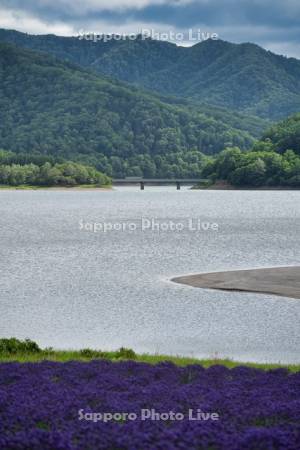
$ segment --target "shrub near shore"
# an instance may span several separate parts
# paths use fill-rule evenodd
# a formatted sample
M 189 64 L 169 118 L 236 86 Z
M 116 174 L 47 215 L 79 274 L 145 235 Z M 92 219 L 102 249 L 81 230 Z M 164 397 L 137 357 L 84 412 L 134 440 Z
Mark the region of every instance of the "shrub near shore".
M 36 342 L 27 339 L 23 341 L 15 338 L 0 338 L 0 362 L 40 362 L 45 360 L 50 361 L 62 362 L 75 361 L 83 361 L 87 362 L 96 359 L 104 359 L 112 361 L 127 360 L 133 360 L 150 364 L 156 364 L 168 361 L 178 366 L 184 366 L 197 364 L 207 368 L 216 365 L 222 365 L 228 368 L 243 366 L 266 370 L 282 368 L 294 372 L 300 371 L 300 364 L 291 364 L 287 365 L 272 363 L 243 363 L 227 359 L 221 359 L 215 356 L 209 359 L 200 359 L 192 357 L 175 356 L 160 354 L 136 354 L 134 350 L 123 347 L 116 351 L 104 351 L 87 348 L 79 350 L 54 350 L 52 347 L 41 349 Z
M 72 162 L 68 162 L 51 164 L 49 161 L 40 166 L 32 163 L 23 165 L 19 164 L 1 164 L 1 151 L 0 153 L 0 185 L 15 186 L 43 186 L 47 187 L 54 186 L 64 186 L 69 187 L 81 185 L 95 185 L 104 186 L 109 185 L 111 181 L 109 177 L 98 171 L 95 168 Z

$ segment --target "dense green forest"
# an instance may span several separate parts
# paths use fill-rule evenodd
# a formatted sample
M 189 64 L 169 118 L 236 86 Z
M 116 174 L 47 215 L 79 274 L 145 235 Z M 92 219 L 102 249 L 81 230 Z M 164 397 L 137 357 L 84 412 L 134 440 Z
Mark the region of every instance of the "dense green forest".
M 175 178 L 200 177 L 204 166 L 209 159 L 209 157 L 197 151 L 183 151 L 176 153 L 171 153 L 165 156 L 157 155 L 152 158 L 148 154 L 138 155 L 127 159 L 113 156 L 110 158 L 103 156 L 99 159 L 98 157 L 89 157 L 85 159 L 89 160 L 83 165 L 87 165 L 97 168 L 102 167 L 101 171 L 109 177 L 123 178 L 127 176 L 139 176 L 159 178 L 165 177 L 170 178 Z M 32 165 L 40 167 L 48 163 L 52 166 L 61 167 L 65 163 L 69 164 L 71 162 L 65 160 L 61 157 L 27 153 L 17 153 L 0 150 L 0 166 L 16 166 L 20 167 Z M 77 166 L 82 166 L 83 155 L 75 155 L 73 161 L 77 162 Z
M 174 99 L 169 103 L 139 90 L 105 78 L 49 56 L 1 43 L 0 48 L 0 148 L 18 153 L 42 154 L 95 166 L 99 171 L 116 176 L 141 174 L 161 177 L 162 172 L 177 175 L 179 169 L 181 175 L 191 175 L 199 172 L 199 161 L 203 156 L 199 153 L 210 154 L 217 153 L 227 146 L 238 146 L 243 149 L 250 148 L 255 139 L 247 132 L 226 124 L 226 116 L 222 122 L 222 112 L 216 120 L 207 109 L 207 113 L 200 112 L 195 108 L 183 102 L 176 103 Z
M 101 162 L 96 157 L 92 164 L 101 165 L 105 168 L 105 176 L 94 168 L 77 163 L 63 160 L 60 156 L 51 156 L 39 154 L 19 153 L 0 151 L 0 184 L 14 185 L 65 186 L 72 186 L 80 184 L 95 184 L 106 185 L 111 181 L 107 175 L 118 177 L 134 176 L 178 178 L 193 177 L 200 177 L 209 179 L 211 184 L 217 181 L 224 181 L 234 186 L 241 187 L 300 187 L 300 151 L 299 147 L 300 125 L 300 114 L 296 114 L 272 127 L 266 132 L 261 140 L 255 142 L 250 151 L 243 151 L 237 147 L 228 147 L 215 156 L 205 155 L 198 151 L 184 151 L 172 153 L 163 156 L 157 155 L 152 158 L 146 154 L 133 156 L 127 159 L 115 156 L 108 158 L 103 156 Z
M 243 186 L 256 187 L 263 186 L 300 187 L 300 114 L 297 114 L 271 127 L 264 135 L 262 140 L 256 142 L 251 151 L 243 152 L 238 148 L 232 148 L 226 149 L 214 158 L 210 158 L 203 169 L 202 175 L 208 177 L 213 181 L 223 180 L 235 186 Z
M 154 41 L 147 42 L 140 40 L 123 42 L 118 46 L 112 47 L 93 62 L 92 67 L 104 74 L 154 90 L 200 101 L 212 105 L 219 106 L 270 119 L 277 120 L 298 111 L 300 107 L 300 61 L 273 54 L 254 44 L 234 44 L 218 40 L 208 40 L 190 47 L 177 47 L 171 44 Z
M 70 187 L 80 185 L 93 185 L 104 186 L 110 184 L 110 178 L 96 170 L 95 168 L 72 162 L 55 163 L 32 157 L 35 163 L 26 163 L 21 159 L 18 164 L 18 156 L 10 152 L 0 151 L 0 185 L 18 186 L 22 185 L 39 186 L 66 186 Z
M 300 156 L 300 113 L 298 113 L 274 125 L 266 131 L 263 135 L 263 141 L 271 141 L 274 150 L 281 153 L 288 149 L 293 149 Z
M 115 156 L 108 158 L 103 156 L 101 162 L 96 158 L 92 163 L 105 167 L 106 175 L 89 166 L 64 160 L 60 156 L 0 151 L 0 184 L 11 185 L 66 186 L 73 186 L 81 184 L 91 184 L 106 185 L 110 183 L 110 179 L 107 175 L 118 177 L 133 176 L 183 178 L 191 176 L 209 179 L 211 184 L 221 180 L 238 187 L 300 187 L 300 151 L 299 147 L 300 125 L 300 114 L 296 114 L 272 127 L 264 134 L 263 138 L 255 143 L 250 151 L 243 151 L 237 147 L 227 148 L 215 156 L 207 156 L 198 151 L 184 151 L 168 154 L 164 156 L 157 155 L 152 158 L 148 155 L 137 155 L 127 159 Z
M 12 44 L 0 43 L 0 148 L 5 149 L 0 154 L 0 184 L 63 185 L 92 184 L 107 184 L 110 177 L 140 176 L 177 178 L 194 177 L 209 177 L 212 181 L 223 180 L 237 186 L 299 186 L 300 124 L 300 112 L 266 129 L 267 122 L 252 116 L 247 116 L 182 98 L 148 93 L 140 89 L 103 76 L 47 54 L 20 48 Z M 76 41 L 63 38 L 70 43 L 76 48 Z M 60 38 L 52 37 L 56 47 Z M 157 45 L 148 40 L 148 46 Z M 261 140 L 255 141 L 260 133 Z
M 94 70 L 101 74 L 138 85 L 138 86 L 165 94 L 180 96 L 200 102 L 275 120 L 285 117 L 300 110 L 300 60 L 277 55 L 251 43 L 235 44 L 218 40 L 208 40 L 190 47 L 181 47 L 171 43 L 148 39 L 99 41 L 95 42 L 75 37 L 60 37 L 52 35 L 34 36 L 10 30 L 0 30 L 0 41 L 13 43 L 19 46 L 49 53 L 55 56 Z

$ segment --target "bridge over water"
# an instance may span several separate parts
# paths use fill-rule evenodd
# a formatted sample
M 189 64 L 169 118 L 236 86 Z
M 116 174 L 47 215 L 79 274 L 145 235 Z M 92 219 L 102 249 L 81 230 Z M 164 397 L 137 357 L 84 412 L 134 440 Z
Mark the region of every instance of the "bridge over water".
M 146 184 L 151 185 L 159 186 L 160 185 L 175 185 L 179 191 L 182 185 L 195 185 L 200 183 L 204 183 L 208 181 L 207 179 L 194 178 L 180 179 L 171 179 L 163 178 L 159 179 L 143 178 L 128 177 L 123 179 L 113 179 L 112 182 L 113 185 L 134 185 L 139 184 L 141 190 L 144 190 Z

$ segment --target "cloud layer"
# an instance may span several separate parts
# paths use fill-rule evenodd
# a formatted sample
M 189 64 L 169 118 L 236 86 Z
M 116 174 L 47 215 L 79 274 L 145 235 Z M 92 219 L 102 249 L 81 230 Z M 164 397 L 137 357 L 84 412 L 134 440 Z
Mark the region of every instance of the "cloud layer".
M 221 39 L 237 42 L 254 42 L 277 53 L 293 56 L 300 57 L 300 4 L 299 0 L 231 0 L 109 0 L 55 0 L 26 0 L 26 5 L 24 0 L 0 0 L 0 27 L 17 29 L 31 33 L 53 33 L 63 35 L 76 35 L 81 30 L 97 32 L 133 33 L 138 32 L 143 28 L 152 28 L 156 31 L 161 32 L 175 31 L 187 33 L 188 29 L 200 29 L 204 32 L 217 33 Z

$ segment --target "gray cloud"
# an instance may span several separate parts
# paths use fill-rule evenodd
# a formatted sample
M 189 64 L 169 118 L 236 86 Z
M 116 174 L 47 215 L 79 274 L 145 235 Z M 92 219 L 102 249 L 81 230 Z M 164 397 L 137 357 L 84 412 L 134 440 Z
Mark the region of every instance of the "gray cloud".
M 7 23 L 20 28 L 33 27 L 25 31 L 42 33 L 44 23 L 45 32 L 54 32 L 64 34 L 74 33 L 80 29 L 96 31 L 135 32 L 146 26 L 154 27 L 161 31 L 172 29 L 178 31 L 185 31 L 189 28 L 199 28 L 206 31 L 218 33 L 221 39 L 237 42 L 251 41 L 259 44 L 276 52 L 300 57 L 300 29 L 299 25 L 300 13 L 300 0 L 232 0 L 180 0 L 176 1 L 160 0 L 101 0 L 55 0 L 26 0 L 26 4 L 21 0 L 0 0 L 0 26 L 7 27 Z

